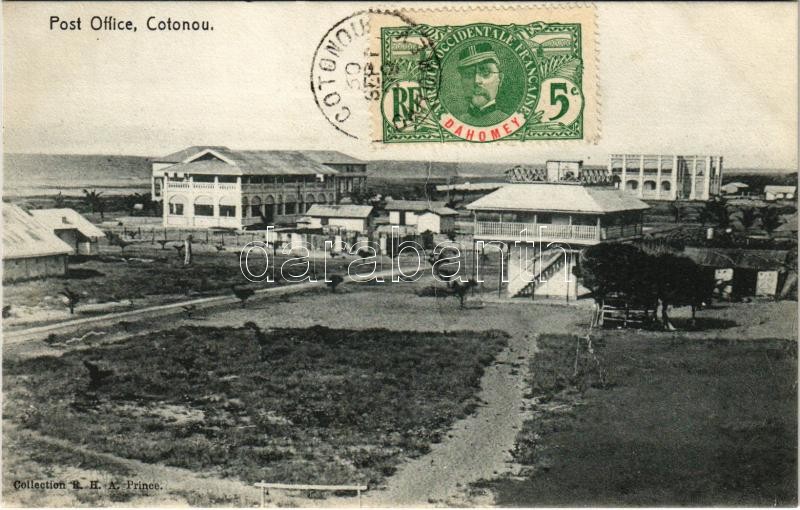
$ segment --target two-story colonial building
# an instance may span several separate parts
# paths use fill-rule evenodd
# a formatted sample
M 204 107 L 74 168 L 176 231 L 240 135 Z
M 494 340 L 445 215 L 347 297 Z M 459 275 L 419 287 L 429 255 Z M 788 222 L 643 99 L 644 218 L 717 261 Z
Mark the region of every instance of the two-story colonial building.
M 723 160 L 721 156 L 703 155 L 623 154 L 614 154 L 609 157 L 608 172 L 613 176 L 618 187 L 631 195 L 650 200 L 707 200 L 711 197 L 719 194 L 723 173 Z
M 366 163 L 334 151 L 236 151 L 220 146 L 194 146 L 155 160 L 152 167 L 152 199 L 163 201 L 163 225 L 186 228 L 222 227 L 239 229 L 256 224 L 269 224 L 303 214 L 314 204 L 335 204 L 351 193 L 364 190 L 366 183 Z
M 572 275 L 580 249 L 603 242 L 634 239 L 642 235 L 642 212 L 650 207 L 646 203 L 614 187 L 609 174 L 591 169 L 584 170 L 580 161 L 562 162 L 549 161 L 545 169 L 512 168 L 507 174 L 509 183 L 468 205 L 466 209 L 474 211 L 474 240 L 502 247 L 507 263 L 507 281 L 506 292 L 509 297 L 555 296 L 575 299 L 579 293 L 576 276 Z

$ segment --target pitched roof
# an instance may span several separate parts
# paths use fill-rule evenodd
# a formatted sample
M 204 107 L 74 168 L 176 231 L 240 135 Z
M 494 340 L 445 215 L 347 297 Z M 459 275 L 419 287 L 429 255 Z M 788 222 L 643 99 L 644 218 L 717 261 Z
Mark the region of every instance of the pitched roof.
M 700 265 L 722 268 L 746 268 L 762 270 L 773 270 L 785 267 L 788 250 L 760 250 L 728 249 L 697 247 L 686 247 L 682 253 Z
M 553 183 L 533 183 L 529 184 L 512 184 L 501 188 L 467 205 L 468 210 L 506 210 L 529 211 L 590 213 L 600 214 L 616 212 L 649 209 L 646 203 L 615 188 Z
M 507 184 L 507 182 L 478 182 L 474 183 L 466 182 L 466 183 L 446 185 L 436 185 L 436 191 L 441 192 L 450 190 L 459 191 L 492 191 Z
M 83 235 L 90 238 L 106 237 L 102 231 L 76 211 L 68 208 L 62 208 L 60 209 L 43 209 L 31 210 L 30 212 L 38 221 L 52 230 L 67 229 L 76 229 Z
M 200 165 L 190 167 L 176 166 L 169 167 L 169 171 L 204 173 L 220 173 L 224 175 L 245 175 L 262 174 L 277 175 L 284 174 L 289 175 L 316 174 L 335 175 L 337 171 L 325 165 L 332 164 L 366 164 L 366 162 L 337 151 L 321 150 L 232 150 L 224 146 L 192 146 L 182 150 L 153 160 L 157 162 L 165 162 L 185 165 Z M 207 164 L 201 166 L 200 162 L 227 162 L 211 157 L 200 160 L 184 163 L 185 161 L 206 151 L 210 151 L 233 163 L 233 170 Z
M 51 229 L 41 223 L 31 215 L 19 207 L 11 204 L 4 203 L 2 208 L 3 216 L 3 259 L 11 259 L 70 254 L 74 251 L 69 245 L 57 237 Z
M 166 172 L 227 175 L 337 175 L 337 171 L 310 158 L 301 151 L 232 151 L 226 148 L 210 148 L 211 153 L 198 159 L 188 162 L 183 162 L 192 157 L 202 154 L 207 148 L 201 148 L 197 152 L 189 155 L 179 163 L 162 169 Z M 230 163 L 216 157 L 215 154 L 229 161 Z
M 798 232 L 798 213 L 794 213 L 783 217 L 784 223 L 779 226 L 774 230 L 784 232 Z
M 413 200 L 387 200 L 385 209 L 391 211 L 415 211 L 417 212 L 432 211 L 439 209 L 445 208 L 445 202 L 441 201 Z
M 347 218 L 365 218 L 369 217 L 373 210 L 373 206 L 363 205 L 346 204 L 336 205 L 331 205 L 313 204 L 309 210 L 305 214 L 310 217 L 324 217 Z
M 768 185 L 764 187 L 764 192 L 781 193 L 794 193 L 796 189 L 796 186 L 772 185 Z
M 443 207 L 430 211 L 441 216 L 443 216 L 458 215 L 459 213 L 455 210 L 448 207 Z
M 154 162 L 175 163 L 179 163 L 196 154 L 208 149 L 219 151 L 230 151 L 226 146 L 191 146 L 165 156 L 154 159 Z
M 360 160 L 338 151 L 326 150 L 304 150 L 303 153 L 308 157 L 322 164 L 367 164 L 367 161 Z

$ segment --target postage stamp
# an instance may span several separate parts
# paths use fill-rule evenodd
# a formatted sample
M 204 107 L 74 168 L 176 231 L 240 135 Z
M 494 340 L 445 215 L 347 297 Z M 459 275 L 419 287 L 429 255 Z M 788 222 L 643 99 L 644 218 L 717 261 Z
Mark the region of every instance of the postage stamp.
M 534 140 L 593 140 L 597 134 L 596 78 L 593 12 L 589 8 L 527 9 L 515 16 L 509 16 L 507 11 L 477 10 L 452 12 L 449 17 L 441 10 L 430 16 L 425 12 L 408 13 L 408 17 L 420 21 L 411 25 L 380 27 L 381 89 L 379 139 L 384 143 L 529 141 Z

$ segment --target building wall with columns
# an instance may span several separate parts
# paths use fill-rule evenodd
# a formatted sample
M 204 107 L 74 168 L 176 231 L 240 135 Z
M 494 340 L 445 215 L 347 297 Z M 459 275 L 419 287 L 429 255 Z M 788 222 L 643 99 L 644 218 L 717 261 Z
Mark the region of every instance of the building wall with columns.
M 722 156 L 680 155 L 615 154 L 610 156 L 608 164 L 608 172 L 617 179 L 619 188 L 639 198 L 654 200 L 707 200 L 711 197 L 720 193 L 723 169 Z

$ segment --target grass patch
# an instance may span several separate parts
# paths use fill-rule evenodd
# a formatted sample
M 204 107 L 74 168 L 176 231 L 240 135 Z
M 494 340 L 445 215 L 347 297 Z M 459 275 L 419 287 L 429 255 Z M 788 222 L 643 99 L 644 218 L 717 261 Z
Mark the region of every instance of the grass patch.
M 540 337 L 538 354 L 531 362 L 531 390 L 538 402 L 533 416 L 519 433 L 514 458 L 526 467 L 522 479 L 505 478 L 480 484 L 494 489 L 501 506 L 626 506 L 797 505 L 797 342 L 784 340 L 656 339 L 644 332 L 605 332 L 592 344 L 593 354 L 584 340 L 561 334 Z
M 491 332 L 424 333 L 378 329 L 358 331 L 322 328 L 261 330 L 253 325 L 237 328 L 187 327 L 135 336 L 121 343 L 18 361 L 5 360 L 6 414 L 17 425 L 95 449 L 151 463 L 162 463 L 252 481 L 323 483 L 376 482 L 393 473 L 399 460 L 424 453 L 452 423 L 473 409 L 481 375 L 507 341 L 505 333 Z M 111 373 L 91 384 L 85 361 Z M 35 408 L 23 402 L 38 402 Z

